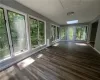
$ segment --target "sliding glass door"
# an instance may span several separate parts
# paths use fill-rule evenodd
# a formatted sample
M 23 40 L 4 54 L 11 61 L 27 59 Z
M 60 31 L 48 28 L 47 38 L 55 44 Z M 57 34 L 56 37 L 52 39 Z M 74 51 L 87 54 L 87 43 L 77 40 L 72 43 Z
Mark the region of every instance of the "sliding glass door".
M 10 31 L 11 32 L 12 44 L 14 53 L 17 53 L 22 52 L 27 49 L 27 42 L 26 29 L 25 20 L 25 16 L 21 14 L 11 11 L 7 10 L 9 23 Z

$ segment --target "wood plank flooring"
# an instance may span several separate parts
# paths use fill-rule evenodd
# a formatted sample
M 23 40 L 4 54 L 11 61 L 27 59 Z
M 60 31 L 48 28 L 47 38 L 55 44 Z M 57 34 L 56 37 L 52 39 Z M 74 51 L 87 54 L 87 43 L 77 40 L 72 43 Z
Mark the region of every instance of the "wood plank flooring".
M 53 46 L 45 49 L 31 56 L 35 61 L 30 65 L 20 70 L 18 66 L 16 66 L 16 64 L 5 70 L 1 72 L 0 73 L 0 80 L 100 80 L 100 54 L 99 54 L 92 49 L 92 48 L 87 45 L 82 44 L 80 43 L 76 43 L 76 44 L 72 42 L 60 42 L 58 44 L 60 45 L 56 46 Z M 40 53 L 42 56 L 39 57 Z

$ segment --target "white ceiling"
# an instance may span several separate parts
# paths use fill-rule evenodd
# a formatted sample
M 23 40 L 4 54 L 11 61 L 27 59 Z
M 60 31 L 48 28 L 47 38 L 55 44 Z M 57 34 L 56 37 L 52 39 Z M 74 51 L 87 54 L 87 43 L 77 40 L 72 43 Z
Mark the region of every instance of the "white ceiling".
M 79 23 L 89 22 L 90 21 L 97 17 L 99 14 L 100 16 L 100 0 L 17 0 L 18 2 L 28 7 L 37 12 L 50 19 L 53 21 L 54 21 L 62 25 L 62 24 L 66 24 L 66 21 L 73 20 L 79 20 Z M 68 11 L 69 12 L 71 11 L 75 12 L 75 14 L 70 16 L 67 16 Z

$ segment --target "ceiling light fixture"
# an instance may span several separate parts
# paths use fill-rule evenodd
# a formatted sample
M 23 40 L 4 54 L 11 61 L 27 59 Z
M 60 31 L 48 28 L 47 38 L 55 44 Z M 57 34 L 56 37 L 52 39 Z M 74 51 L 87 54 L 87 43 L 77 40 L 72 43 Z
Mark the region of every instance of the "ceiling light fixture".
M 78 23 L 78 20 L 74 20 L 70 21 L 67 21 L 67 24 L 73 24 Z
M 68 12 L 67 15 L 68 16 L 74 15 L 74 12 Z

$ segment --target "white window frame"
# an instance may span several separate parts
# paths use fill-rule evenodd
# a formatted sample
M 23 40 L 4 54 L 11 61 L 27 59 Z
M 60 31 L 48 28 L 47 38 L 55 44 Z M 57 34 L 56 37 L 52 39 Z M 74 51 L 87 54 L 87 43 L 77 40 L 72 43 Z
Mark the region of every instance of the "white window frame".
M 44 22 L 44 35 L 45 39 L 43 40 L 45 40 L 43 45 L 41 46 L 47 45 L 46 44 L 46 21 L 36 17 L 31 15 L 28 15 L 28 19 L 29 31 L 30 33 L 30 28 L 29 19 L 30 17 L 37 20 L 37 21 L 41 21 Z M 30 46 L 33 51 L 35 49 L 41 47 L 39 44 L 36 48 L 32 48 L 31 39 L 31 33 L 30 36 Z M 39 31 L 38 32 L 38 39 L 39 37 Z M 39 28 L 37 29 L 39 30 Z M 39 23 L 38 24 L 39 26 Z
M 29 20 L 29 16 L 40 21 L 44 22 L 44 34 L 45 40 L 44 38 L 45 41 L 43 45 L 38 47 L 41 47 L 46 45 L 46 32 L 47 34 L 46 29 L 46 21 L 36 17 L 30 15 L 26 13 L 22 12 L 18 10 L 5 5 L 0 3 L 0 7 L 3 8 L 4 12 L 4 14 L 6 22 L 5 25 L 6 23 L 7 33 L 10 47 L 10 53 L 11 51 L 10 56 L 9 58 L 7 56 L 7 59 L 4 59 L 0 60 L 0 62 L 5 61 L 5 60 L 10 59 L 16 57 L 18 55 L 23 54 L 27 52 L 32 51 L 35 49 L 36 49 L 37 48 L 32 49 L 34 48 L 31 48 L 31 43 L 30 39 L 31 41 L 30 36 L 30 31 Z M 23 52 L 19 51 L 20 52 L 15 52 L 13 51 L 12 40 L 11 35 L 10 28 L 8 20 L 8 17 L 7 10 L 10 11 L 20 14 L 22 14 L 25 18 L 25 27 L 26 31 L 27 43 L 28 46 L 26 50 L 24 51 L 23 49 Z M 17 54 L 16 55 L 16 53 L 17 53 Z
M 10 48 L 11 54 L 11 58 L 15 57 L 16 56 L 24 53 L 29 51 L 30 49 L 30 48 L 29 45 L 30 47 L 29 42 L 29 38 L 28 40 L 29 35 L 28 30 L 28 26 L 27 21 L 28 23 L 27 18 L 27 14 L 18 10 L 5 5 L 1 4 L 0 3 L 0 7 L 4 9 L 4 13 L 6 22 L 6 25 L 8 37 Z M 27 50 L 23 50 L 23 52 L 19 51 L 14 53 L 12 45 L 12 41 L 11 36 L 10 28 L 8 20 L 8 16 L 7 11 L 11 11 L 22 15 L 25 17 L 25 28 L 26 32 L 27 44 L 28 45 Z
M 57 25 L 53 24 L 51 24 L 50 27 L 51 30 L 52 25 L 55 26 L 56 26 L 56 34 L 55 38 L 56 36 L 55 40 L 51 41 L 54 42 L 58 40 L 57 37 L 57 27 L 60 27 Z M 51 32 L 52 33 L 50 30 L 50 36 L 51 36 Z

